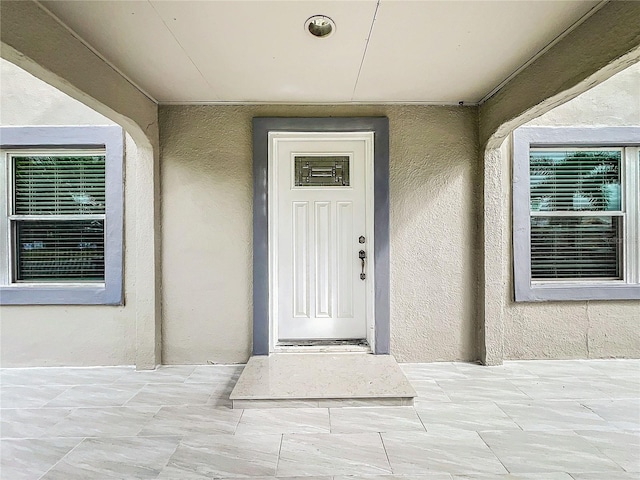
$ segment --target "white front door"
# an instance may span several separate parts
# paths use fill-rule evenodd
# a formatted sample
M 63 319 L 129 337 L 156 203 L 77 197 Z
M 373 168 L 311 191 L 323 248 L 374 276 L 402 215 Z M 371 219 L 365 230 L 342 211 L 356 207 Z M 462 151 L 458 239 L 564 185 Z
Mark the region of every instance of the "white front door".
M 372 177 L 373 139 L 371 134 L 280 134 L 273 139 L 272 182 L 270 192 L 275 199 L 271 216 L 273 240 L 272 256 L 278 258 L 273 263 L 273 311 L 277 342 L 291 342 L 313 340 L 357 340 L 370 338 L 372 325 L 372 301 L 373 270 L 370 256 L 373 252 L 372 213 L 367 197 L 372 194 Z

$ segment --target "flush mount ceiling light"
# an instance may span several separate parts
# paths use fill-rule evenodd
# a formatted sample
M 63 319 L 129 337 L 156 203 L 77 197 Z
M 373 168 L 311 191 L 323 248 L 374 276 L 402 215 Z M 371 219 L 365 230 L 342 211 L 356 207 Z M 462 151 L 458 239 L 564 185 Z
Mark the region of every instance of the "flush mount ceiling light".
M 322 15 L 315 15 L 306 20 L 305 25 L 305 29 L 309 31 L 311 35 L 321 38 L 325 38 L 332 34 L 335 30 L 335 24 L 332 19 L 326 16 Z

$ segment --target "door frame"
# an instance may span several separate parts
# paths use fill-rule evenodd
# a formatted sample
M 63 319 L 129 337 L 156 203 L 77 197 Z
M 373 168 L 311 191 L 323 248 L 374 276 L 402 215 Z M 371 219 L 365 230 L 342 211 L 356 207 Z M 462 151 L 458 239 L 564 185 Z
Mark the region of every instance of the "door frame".
M 373 267 L 375 274 L 373 289 L 373 319 L 374 341 L 370 346 L 374 354 L 390 354 L 390 346 L 389 209 L 389 127 L 387 117 L 292 118 L 288 117 L 254 117 L 253 122 L 253 173 L 254 177 L 253 244 L 253 355 L 267 355 L 273 352 L 272 330 L 270 321 L 272 300 L 270 296 L 270 230 L 269 167 L 270 133 L 284 132 L 297 133 L 373 133 L 373 228 L 374 240 Z

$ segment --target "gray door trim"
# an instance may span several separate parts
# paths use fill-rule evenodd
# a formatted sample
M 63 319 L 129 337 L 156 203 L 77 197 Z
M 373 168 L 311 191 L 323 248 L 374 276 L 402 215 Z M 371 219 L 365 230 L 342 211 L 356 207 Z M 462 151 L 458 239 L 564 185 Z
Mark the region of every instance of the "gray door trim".
M 374 253 L 375 283 L 375 344 L 372 348 L 375 354 L 390 354 L 390 278 L 389 255 L 389 123 L 387 117 L 298 118 L 277 117 L 255 117 L 253 121 L 253 169 L 254 183 L 253 226 L 253 355 L 269 355 L 269 298 L 268 189 L 268 132 L 284 131 L 289 132 L 374 132 L 374 232 L 375 236 Z

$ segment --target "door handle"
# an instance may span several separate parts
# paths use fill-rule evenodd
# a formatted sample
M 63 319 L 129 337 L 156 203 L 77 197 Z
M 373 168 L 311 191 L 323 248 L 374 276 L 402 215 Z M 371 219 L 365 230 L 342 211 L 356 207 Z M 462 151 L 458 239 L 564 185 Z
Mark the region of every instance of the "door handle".
M 364 250 L 360 250 L 359 253 L 359 257 L 361 261 L 362 271 L 361 275 L 360 273 L 360 277 L 361 281 L 366 279 L 365 269 L 365 265 L 366 253 Z

